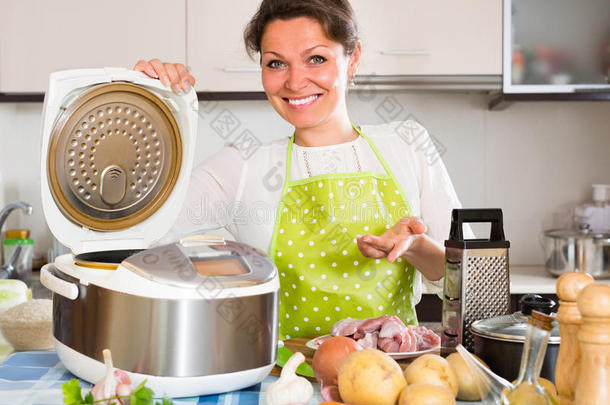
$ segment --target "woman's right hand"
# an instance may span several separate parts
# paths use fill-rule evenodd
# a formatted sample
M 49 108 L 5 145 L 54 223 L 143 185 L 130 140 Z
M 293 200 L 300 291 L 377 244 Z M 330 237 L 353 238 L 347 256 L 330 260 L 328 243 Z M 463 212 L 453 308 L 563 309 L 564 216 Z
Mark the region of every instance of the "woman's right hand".
M 166 86 L 171 86 L 172 91 L 179 94 L 189 91 L 191 87 L 195 85 L 195 79 L 184 65 L 180 63 L 165 63 L 156 58 L 148 61 L 142 60 L 138 61 L 134 67 L 134 70 L 142 72 L 152 78 L 158 79 Z

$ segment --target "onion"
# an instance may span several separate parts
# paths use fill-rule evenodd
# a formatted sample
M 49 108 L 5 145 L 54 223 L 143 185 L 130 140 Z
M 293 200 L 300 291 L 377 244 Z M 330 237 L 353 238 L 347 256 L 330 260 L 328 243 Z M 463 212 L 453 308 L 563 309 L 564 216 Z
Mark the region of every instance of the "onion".
M 337 379 L 338 371 L 345 358 L 351 353 L 355 351 L 362 350 L 362 348 L 357 342 L 350 338 L 342 336 L 335 336 L 324 341 L 316 351 L 313 357 L 313 369 L 316 379 L 323 387 L 328 386 L 337 385 Z

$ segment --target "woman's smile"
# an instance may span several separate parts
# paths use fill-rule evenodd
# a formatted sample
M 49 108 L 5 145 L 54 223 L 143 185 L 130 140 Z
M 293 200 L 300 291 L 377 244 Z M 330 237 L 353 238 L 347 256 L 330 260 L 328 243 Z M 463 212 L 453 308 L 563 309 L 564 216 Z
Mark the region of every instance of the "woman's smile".
M 313 104 L 320 99 L 324 95 L 320 94 L 312 94 L 312 95 L 300 97 L 283 97 L 283 100 L 291 107 L 296 110 L 302 110 L 307 108 Z

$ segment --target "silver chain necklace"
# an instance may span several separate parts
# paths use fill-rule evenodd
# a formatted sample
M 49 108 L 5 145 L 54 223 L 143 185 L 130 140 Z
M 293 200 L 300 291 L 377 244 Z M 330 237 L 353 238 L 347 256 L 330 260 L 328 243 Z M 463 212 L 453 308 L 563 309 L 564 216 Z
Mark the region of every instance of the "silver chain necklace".
M 311 170 L 310 163 L 308 157 L 308 153 L 303 148 L 302 152 L 308 176 L 309 178 L 313 177 Z M 359 158 L 354 144 L 352 144 L 351 147 L 358 172 L 361 172 L 361 166 Z

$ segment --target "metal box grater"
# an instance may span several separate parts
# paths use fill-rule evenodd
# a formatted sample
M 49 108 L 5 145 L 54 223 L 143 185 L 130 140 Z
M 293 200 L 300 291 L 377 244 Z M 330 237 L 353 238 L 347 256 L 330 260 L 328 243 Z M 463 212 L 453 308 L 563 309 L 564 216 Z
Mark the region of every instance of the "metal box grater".
M 445 241 L 446 255 L 443 302 L 442 311 L 442 325 L 441 346 L 444 353 L 452 352 L 459 343 L 471 351 L 475 348 L 470 327 L 473 321 L 510 313 L 510 288 L 508 250 L 511 243 L 504 238 L 502 209 L 453 209 L 449 239 Z M 464 223 L 491 223 L 490 235 L 489 239 L 464 239 L 462 229 Z

